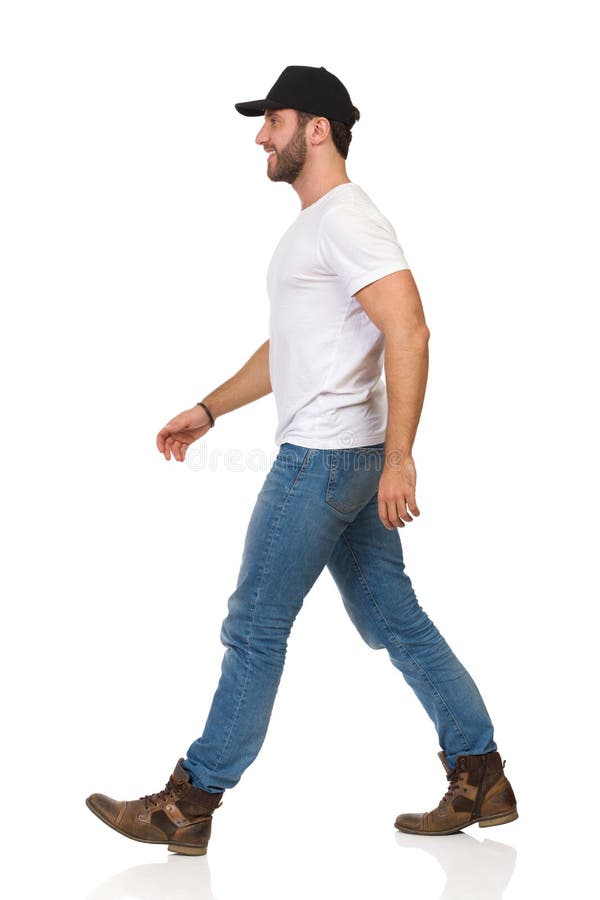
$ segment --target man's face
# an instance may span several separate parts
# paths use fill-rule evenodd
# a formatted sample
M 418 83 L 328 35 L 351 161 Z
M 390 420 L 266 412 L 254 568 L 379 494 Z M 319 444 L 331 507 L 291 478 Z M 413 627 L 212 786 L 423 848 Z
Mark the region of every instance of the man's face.
M 275 110 L 267 109 L 264 116 L 265 121 L 256 138 L 256 143 L 263 146 L 266 151 L 273 151 L 267 158 L 267 175 L 273 181 L 284 181 L 291 184 L 298 178 L 304 166 L 307 155 L 307 146 L 304 133 L 305 126 L 298 128 L 296 111 L 292 109 Z

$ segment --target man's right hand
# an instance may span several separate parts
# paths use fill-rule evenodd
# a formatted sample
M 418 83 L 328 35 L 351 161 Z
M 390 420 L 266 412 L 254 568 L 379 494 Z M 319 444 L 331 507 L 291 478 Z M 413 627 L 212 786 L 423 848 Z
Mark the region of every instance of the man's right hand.
M 183 461 L 188 447 L 206 433 L 211 427 L 208 415 L 201 406 L 196 406 L 179 414 L 169 421 L 158 433 L 156 443 L 159 451 L 164 454 L 166 459 L 170 461 L 171 455 L 178 461 Z

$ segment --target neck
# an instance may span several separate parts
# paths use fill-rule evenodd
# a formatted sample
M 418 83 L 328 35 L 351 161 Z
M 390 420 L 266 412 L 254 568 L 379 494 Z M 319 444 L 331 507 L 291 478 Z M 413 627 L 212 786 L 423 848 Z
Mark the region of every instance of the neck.
M 303 171 L 296 181 L 291 185 L 297 193 L 301 202 L 301 208 L 304 209 L 313 203 L 326 193 L 342 183 L 348 183 L 351 181 L 346 171 L 345 165 L 342 160 L 341 166 L 329 169 L 320 173 L 316 172 Z

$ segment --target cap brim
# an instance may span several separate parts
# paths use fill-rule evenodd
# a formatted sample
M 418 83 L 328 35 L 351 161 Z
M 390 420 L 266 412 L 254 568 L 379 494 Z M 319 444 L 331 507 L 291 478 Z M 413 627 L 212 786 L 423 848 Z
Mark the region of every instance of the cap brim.
M 266 109 L 282 109 L 287 108 L 285 104 L 279 103 L 271 99 L 264 99 L 237 103 L 235 105 L 236 110 L 243 115 L 248 116 L 258 116 L 263 115 Z

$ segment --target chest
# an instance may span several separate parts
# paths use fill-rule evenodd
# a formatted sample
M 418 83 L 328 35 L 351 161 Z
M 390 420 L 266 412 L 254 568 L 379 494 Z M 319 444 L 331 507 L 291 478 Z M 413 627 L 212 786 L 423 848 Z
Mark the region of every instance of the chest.
M 267 270 L 267 289 L 271 303 L 284 303 L 288 300 L 301 299 L 307 302 L 318 300 L 328 288 L 335 286 L 336 275 L 327 271 L 320 257 L 318 245 L 318 230 L 314 227 L 300 227 L 294 223 L 284 234 L 275 248 Z

